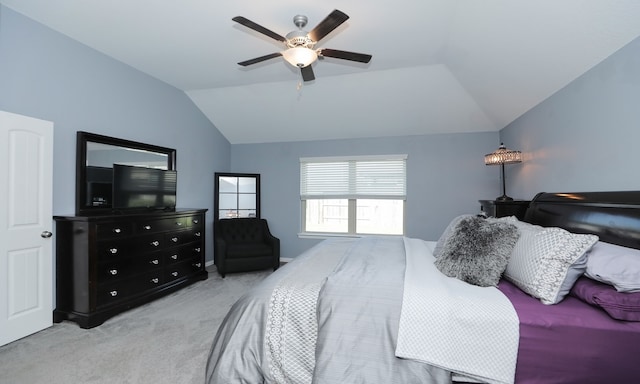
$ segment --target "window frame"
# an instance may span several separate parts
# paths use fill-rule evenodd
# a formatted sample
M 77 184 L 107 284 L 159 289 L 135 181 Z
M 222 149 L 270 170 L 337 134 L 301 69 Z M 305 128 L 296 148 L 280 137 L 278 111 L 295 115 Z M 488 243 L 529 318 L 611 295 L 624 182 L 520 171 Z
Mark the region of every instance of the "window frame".
M 353 237 L 360 237 L 369 235 L 390 236 L 403 236 L 406 232 L 406 217 L 407 161 L 408 156 L 405 154 L 397 154 L 393 155 L 357 156 L 325 157 L 300 158 L 300 203 L 301 208 L 299 237 L 306 238 Z M 382 195 L 371 195 L 354 193 L 351 185 L 348 193 L 341 194 L 319 195 L 315 196 L 304 193 L 304 176 L 303 163 L 312 163 L 351 162 L 390 161 L 396 162 L 402 160 L 402 181 L 403 185 L 401 194 Z M 358 200 L 382 200 L 380 199 L 402 201 L 402 234 L 388 234 L 360 233 L 356 232 L 358 216 L 357 215 L 357 206 Z M 307 215 L 307 200 L 313 200 L 316 199 L 322 200 L 335 199 L 345 199 L 348 203 L 348 218 L 347 232 L 330 232 L 308 231 L 306 227 Z M 350 170 L 349 183 L 352 184 L 355 177 Z M 354 167 L 349 167 L 352 171 Z

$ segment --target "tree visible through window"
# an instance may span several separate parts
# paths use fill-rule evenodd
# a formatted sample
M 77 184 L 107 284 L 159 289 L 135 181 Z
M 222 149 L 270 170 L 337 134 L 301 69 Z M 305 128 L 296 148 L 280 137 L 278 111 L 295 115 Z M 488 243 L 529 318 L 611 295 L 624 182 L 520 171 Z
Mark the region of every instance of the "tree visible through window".
M 387 156 L 308 158 L 300 159 L 301 178 L 302 232 L 309 233 L 344 234 L 350 235 L 367 234 L 377 234 L 400 235 L 404 234 L 404 202 L 406 198 L 406 155 L 391 155 Z

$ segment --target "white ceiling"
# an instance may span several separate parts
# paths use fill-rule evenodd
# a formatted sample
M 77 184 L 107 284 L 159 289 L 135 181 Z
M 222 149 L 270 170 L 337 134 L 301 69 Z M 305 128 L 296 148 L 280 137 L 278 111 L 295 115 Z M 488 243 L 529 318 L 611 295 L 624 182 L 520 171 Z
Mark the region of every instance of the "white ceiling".
M 635 38 L 640 36 L 640 1 L 634 0 L 359 0 L 345 0 L 331 4 L 324 1 L 174 0 L 0 0 L 4 5 L 139 70 L 183 90 L 232 144 L 462 132 L 497 131 Z M 245 17 L 283 36 L 296 28 L 291 20 L 298 13 L 310 18 L 306 30 L 310 30 L 336 7 L 351 17 L 316 46 L 372 54 L 371 63 L 365 64 L 327 58 L 312 64 L 317 80 L 300 85 L 300 71 L 278 58 L 248 67 L 237 66 L 237 62 L 284 50 L 280 43 L 231 21 L 233 16 Z

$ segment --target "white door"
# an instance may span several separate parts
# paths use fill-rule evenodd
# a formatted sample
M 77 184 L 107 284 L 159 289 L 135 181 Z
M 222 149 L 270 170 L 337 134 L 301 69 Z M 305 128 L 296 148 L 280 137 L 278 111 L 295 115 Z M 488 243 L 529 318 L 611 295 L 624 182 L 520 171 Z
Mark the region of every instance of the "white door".
M 52 325 L 52 302 L 53 298 L 52 269 L 52 189 L 53 123 L 10 113 L 0 111 L 0 346 L 39 331 Z

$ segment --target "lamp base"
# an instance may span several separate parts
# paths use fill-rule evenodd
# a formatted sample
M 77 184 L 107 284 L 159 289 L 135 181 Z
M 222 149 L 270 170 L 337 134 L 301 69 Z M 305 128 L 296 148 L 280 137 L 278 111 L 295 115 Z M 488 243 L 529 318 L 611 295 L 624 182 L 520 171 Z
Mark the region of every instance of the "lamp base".
M 498 201 L 513 201 L 513 197 L 512 199 L 511 197 L 504 195 L 501 196 L 496 198 L 495 200 Z

